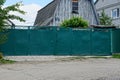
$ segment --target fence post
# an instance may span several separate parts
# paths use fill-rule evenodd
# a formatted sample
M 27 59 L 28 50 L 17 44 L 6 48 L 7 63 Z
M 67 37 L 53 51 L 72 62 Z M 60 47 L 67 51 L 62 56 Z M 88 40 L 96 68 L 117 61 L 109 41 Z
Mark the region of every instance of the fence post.
M 28 50 L 26 52 L 28 53 L 26 53 L 28 56 L 31 55 L 30 48 L 31 44 L 30 41 L 31 43 L 30 38 L 30 31 L 31 33 L 30 28 L 28 25 L 27 36 L 28 34 L 27 38 L 28 37 L 27 41 L 28 39 L 28 45 L 27 43 Z
M 53 55 L 57 55 L 56 47 L 57 45 L 57 37 L 58 33 L 57 32 L 57 28 L 55 27 L 56 28 L 52 28 L 55 34 L 55 38 L 54 47 Z
M 110 36 L 111 40 L 110 38 L 111 48 L 111 53 L 113 53 L 113 29 L 110 29 Z
M 90 31 L 90 54 L 93 55 L 93 50 L 92 52 L 93 48 L 93 43 L 92 40 L 93 42 L 92 38 L 93 40 L 92 36 L 93 32 L 93 28 L 91 28 Z

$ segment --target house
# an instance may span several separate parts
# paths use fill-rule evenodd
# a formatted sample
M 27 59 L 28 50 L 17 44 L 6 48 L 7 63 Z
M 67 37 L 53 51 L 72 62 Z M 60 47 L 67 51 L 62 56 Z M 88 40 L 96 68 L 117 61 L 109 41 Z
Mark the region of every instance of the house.
M 99 16 L 101 16 L 101 13 L 104 9 L 104 11 L 108 16 L 112 18 L 113 22 L 113 23 L 115 26 L 119 26 L 120 28 L 120 0 L 97 0 L 95 3 L 96 9 Z
M 43 8 L 39 10 L 35 21 L 34 26 L 59 26 L 61 22 L 62 22 L 67 19 L 69 19 L 74 16 L 80 16 L 89 22 L 90 25 L 97 24 L 99 24 L 98 18 L 96 12 L 94 5 L 94 4 L 93 0 L 53 0 L 53 1 Z

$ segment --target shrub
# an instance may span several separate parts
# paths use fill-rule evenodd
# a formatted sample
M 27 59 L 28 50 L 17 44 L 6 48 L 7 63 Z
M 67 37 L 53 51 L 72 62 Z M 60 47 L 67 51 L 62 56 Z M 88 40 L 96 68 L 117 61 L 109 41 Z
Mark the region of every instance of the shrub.
M 112 22 L 112 18 L 110 17 L 106 14 L 105 15 L 104 9 L 101 13 L 101 15 L 99 19 L 100 19 L 100 25 L 113 25 Z
M 3 59 L 3 55 L 0 51 L 0 59 Z
M 78 28 L 87 28 L 88 26 L 88 22 L 82 18 L 80 17 L 72 17 L 71 19 L 65 20 L 60 24 L 60 26 L 65 27 Z

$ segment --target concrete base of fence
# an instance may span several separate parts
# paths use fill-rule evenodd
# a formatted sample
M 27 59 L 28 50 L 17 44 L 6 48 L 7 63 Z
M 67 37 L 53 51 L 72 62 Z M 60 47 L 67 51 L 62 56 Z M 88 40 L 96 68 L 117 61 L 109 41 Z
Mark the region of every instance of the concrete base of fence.
M 72 56 L 5 56 L 4 58 L 9 60 L 20 61 L 51 61 L 62 58 L 67 58 Z

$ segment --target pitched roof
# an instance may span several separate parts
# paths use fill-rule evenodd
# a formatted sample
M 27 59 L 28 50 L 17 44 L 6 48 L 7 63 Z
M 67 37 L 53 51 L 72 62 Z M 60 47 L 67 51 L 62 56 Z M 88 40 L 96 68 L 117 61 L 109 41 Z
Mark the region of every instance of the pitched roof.
M 54 13 L 58 3 L 59 3 L 60 0 L 53 0 L 52 2 L 47 5 L 43 8 L 39 10 L 35 21 L 34 25 L 39 24 L 39 25 L 43 23 L 46 19 L 50 18 Z

